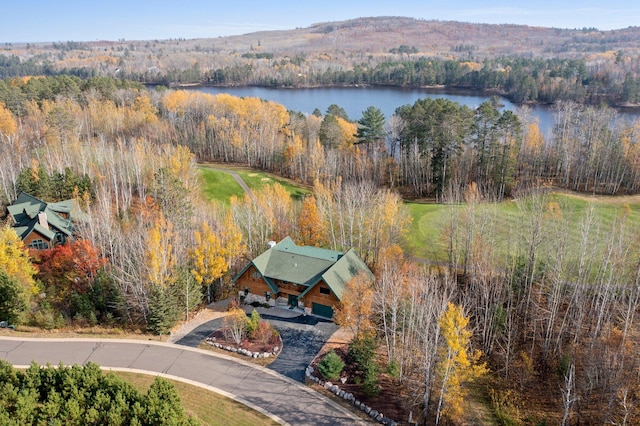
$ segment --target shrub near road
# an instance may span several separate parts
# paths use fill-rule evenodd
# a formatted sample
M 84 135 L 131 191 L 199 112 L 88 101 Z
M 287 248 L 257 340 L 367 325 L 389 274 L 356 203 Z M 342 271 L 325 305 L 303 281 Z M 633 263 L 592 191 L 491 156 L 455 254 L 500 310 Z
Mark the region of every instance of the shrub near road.
M 67 367 L 63 366 L 42 368 L 34 363 L 24 372 L 15 370 L 10 364 L 0 360 L 0 392 L 3 396 L 0 402 L 0 425 L 61 424 L 157 425 L 161 424 L 184 425 L 198 425 L 197 421 L 186 415 L 172 383 L 157 377 L 146 394 L 141 394 L 135 388 L 113 374 L 104 375 L 97 364 L 91 363 L 81 366 Z

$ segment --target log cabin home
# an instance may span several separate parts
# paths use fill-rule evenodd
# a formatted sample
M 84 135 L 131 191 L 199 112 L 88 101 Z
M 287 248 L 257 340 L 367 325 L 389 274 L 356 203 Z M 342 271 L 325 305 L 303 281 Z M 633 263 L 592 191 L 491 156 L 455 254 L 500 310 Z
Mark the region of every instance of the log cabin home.
M 13 203 L 7 207 L 6 215 L 9 223 L 24 243 L 27 248 L 38 250 L 48 249 L 64 243 L 73 236 L 73 225 L 72 221 L 80 211 L 77 201 L 73 199 L 59 202 L 45 202 L 22 191 Z
M 234 279 L 242 296 L 247 300 L 254 300 L 280 306 L 285 305 L 293 309 L 303 309 L 306 313 L 331 318 L 335 309 L 341 302 L 345 285 L 359 273 L 364 273 L 373 279 L 373 274 L 352 248 L 345 253 L 311 246 L 297 246 L 289 236 L 278 243 L 270 242 L 270 248 L 248 263 Z

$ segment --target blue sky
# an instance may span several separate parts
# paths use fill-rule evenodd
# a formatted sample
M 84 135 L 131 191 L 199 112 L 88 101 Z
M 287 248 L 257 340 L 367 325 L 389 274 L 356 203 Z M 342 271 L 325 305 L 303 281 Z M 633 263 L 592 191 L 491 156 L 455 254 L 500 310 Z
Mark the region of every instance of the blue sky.
M 640 3 L 636 0 L 583 1 L 571 0 L 542 1 L 462 0 L 458 1 L 404 0 L 317 0 L 307 1 L 263 0 L 259 1 L 225 0 L 186 0 L 182 1 L 152 0 L 102 0 L 98 1 L 60 0 L 3 0 L 0 10 L 0 43 L 11 42 L 119 40 L 145 40 L 175 38 L 200 38 L 242 34 L 262 30 L 275 30 L 305 27 L 317 22 L 336 21 L 368 16 L 404 16 L 422 19 L 452 20 L 482 23 L 507 23 L 564 28 L 596 27 L 602 30 L 617 29 L 640 25 Z

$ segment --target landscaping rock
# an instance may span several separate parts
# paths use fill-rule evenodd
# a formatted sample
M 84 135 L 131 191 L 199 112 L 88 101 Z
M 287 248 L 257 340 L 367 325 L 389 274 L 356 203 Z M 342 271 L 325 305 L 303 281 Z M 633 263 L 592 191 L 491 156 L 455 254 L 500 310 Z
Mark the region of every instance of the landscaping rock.
M 365 406 L 364 410 L 366 414 L 369 414 L 371 411 L 372 410 L 371 407 L 367 406 Z
M 324 387 L 324 388 L 328 390 L 329 389 L 334 385 L 330 382 L 325 382 Z
M 346 383 L 347 379 L 347 377 L 341 377 L 340 380 L 341 383 L 344 384 Z
M 373 410 L 373 408 L 368 414 L 373 418 L 375 419 L 379 413 L 377 410 Z

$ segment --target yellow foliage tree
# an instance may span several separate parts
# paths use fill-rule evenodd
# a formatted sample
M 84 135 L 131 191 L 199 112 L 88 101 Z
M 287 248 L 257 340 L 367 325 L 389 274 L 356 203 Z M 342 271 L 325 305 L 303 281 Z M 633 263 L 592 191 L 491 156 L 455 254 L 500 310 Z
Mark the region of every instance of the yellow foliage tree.
M 11 112 L 5 107 L 4 103 L 0 103 L 0 135 L 3 135 L 7 137 L 12 136 L 16 132 L 17 126 L 16 121 Z
M 372 282 L 367 274 L 361 272 L 346 284 L 343 292 L 341 305 L 336 310 L 334 314 L 334 320 L 339 326 L 350 328 L 354 334 L 354 339 L 356 339 L 362 334 L 366 334 L 373 331 L 374 327 L 372 320 L 374 295 Z
M 532 122 L 527 126 L 525 136 L 525 147 L 527 151 L 534 153 L 538 153 L 542 148 L 544 144 L 544 139 L 537 122 Z
M 315 196 L 308 196 L 304 199 L 298 218 L 298 227 L 301 243 L 304 245 L 315 246 L 319 247 L 325 243 L 326 235 L 326 231 L 324 223 L 318 211 Z
M 243 240 L 242 231 L 236 223 L 231 212 L 230 211 L 226 213 L 223 225 L 222 234 L 221 236 L 225 253 L 225 257 L 228 266 L 228 270 L 232 270 L 237 260 L 246 253 L 247 247 Z
M 291 195 L 286 188 L 278 183 L 271 185 L 267 185 L 255 193 L 255 197 L 257 201 L 257 205 L 261 208 L 270 213 L 273 219 L 273 228 L 271 238 L 276 240 L 280 240 L 291 234 L 293 226 L 294 220 L 292 213 L 292 202 Z
M 464 382 L 470 382 L 482 376 L 488 371 L 485 364 L 478 362 L 482 352 L 476 351 L 472 354 L 468 353 L 472 332 L 467 329 L 469 318 L 464 315 L 462 307 L 449 302 L 446 310 L 439 321 L 440 331 L 445 343 L 440 350 L 440 360 L 437 370 L 437 374 L 439 386 L 439 397 L 436 415 L 436 424 L 438 424 L 441 418 L 445 417 L 455 423 L 459 422 L 464 411 L 463 406 L 466 391 L 463 387 Z
M 176 258 L 174 248 L 174 243 L 176 236 L 172 222 L 160 215 L 155 221 L 153 226 L 149 231 L 147 237 L 147 248 L 146 255 L 147 277 L 151 283 L 165 289 L 176 281 L 176 273 L 175 269 L 176 263 Z
M 191 272 L 198 283 L 208 288 L 208 294 L 210 294 L 210 286 L 223 275 L 227 271 L 229 266 L 226 257 L 226 251 L 222 240 L 211 228 L 205 221 L 202 225 L 202 231 L 196 231 L 194 235 L 196 240 L 196 245 L 189 253 L 193 266 Z
M 26 289 L 33 293 L 37 291 L 33 276 L 36 274 L 37 270 L 30 260 L 29 255 L 22 241 L 13 228 L 3 225 L 0 229 L 0 270 L 4 271 L 7 276 L 14 278 Z
M 336 117 L 342 141 L 341 140 L 340 147 L 343 148 L 348 148 L 352 146 L 357 140 L 356 136 L 357 128 L 357 124 L 347 121 L 340 117 Z
M 185 146 L 179 145 L 175 147 L 166 146 L 170 153 L 168 160 L 168 165 L 171 175 L 179 179 L 186 189 L 191 192 L 196 191 L 198 183 L 197 173 L 195 167 L 195 155 Z

